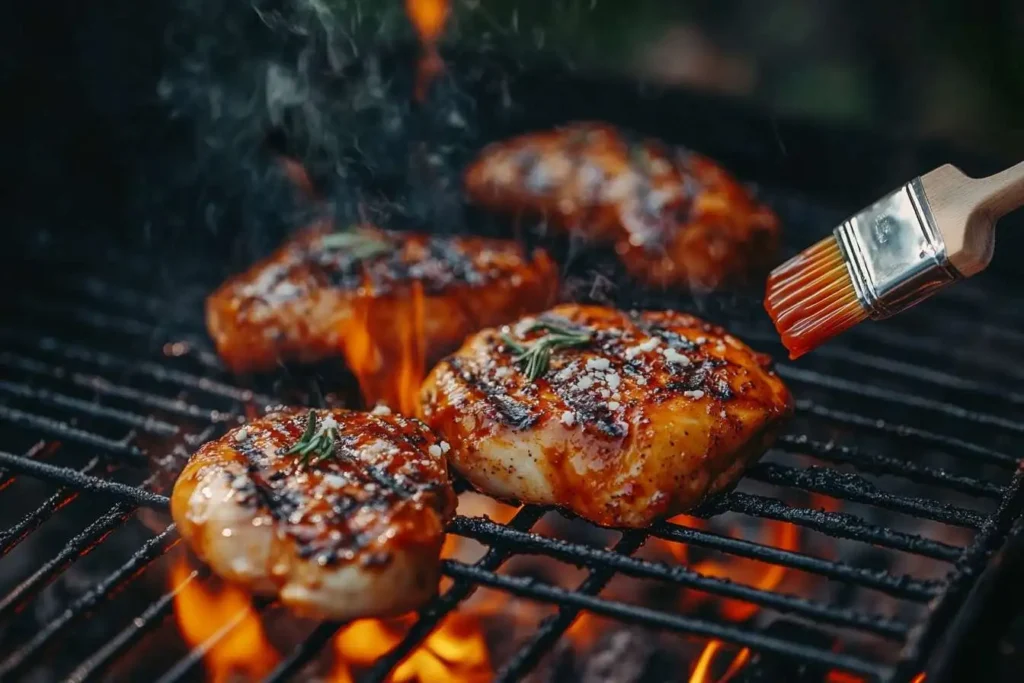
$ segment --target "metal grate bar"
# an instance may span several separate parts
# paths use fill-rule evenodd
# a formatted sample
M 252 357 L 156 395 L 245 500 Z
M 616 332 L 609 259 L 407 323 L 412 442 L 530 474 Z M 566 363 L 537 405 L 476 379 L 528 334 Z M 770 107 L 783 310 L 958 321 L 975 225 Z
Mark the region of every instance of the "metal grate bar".
M 251 391 L 187 372 L 167 368 L 157 363 L 140 359 L 128 359 L 78 344 L 63 342 L 52 336 L 38 335 L 26 332 L 0 329 L 0 338 L 11 339 L 26 344 L 31 344 L 33 348 L 57 355 L 68 360 L 75 360 L 106 369 L 128 374 L 135 373 L 143 374 L 156 381 L 174 384 L 184 388 L 204 392 L 243 403 L 254 401 L 262 403 L 274 403 L 273 399 L 267 396 L 255 394 Z
M 328 621 L 320 624 L 291 652 L 289 656 L 283 659 L 262 683 L 279 683 L 289 680 L 303 668 L 306 664 L 317 656 L 335 635 L 345 624 L 341 622 Z
M 100 331 L 114 331 L 119 334 L 155 340 L 166 335 L 164 329 L 149 323 L 141 322 L 136 318 L 117 315 L 60 302 L 51 301 L 31 295 L 22 295 L 18 303 L 23 310 L 33 315 L 46 315 L 59 322 L 73 321 Z
M 39 462 L 5 452 L 0 451 L 0 464 L 14 472 L 51 480 L 82 490 L 112 497 L 154 509 L 167 510 L 169 506 L 169 498 L 140 488 L 79 473 L 70 469 Z
M 884 420 L 864 417 L 850 412 L 831 409 L 808 400 L 797 400 L 797 410 L 837 423 L 878 432 L 939 449 L 952 455 L 963 455 L 975 460 L 983 460 L 988 463 L 1014 470 L 1018 465 L 1018 458 L 971 442 L 898 423 L 894 424 Z
M 988 518 L 984 527 L 963 554 L 961 565 L 964 569 L 952 576 L 946 591 L 933 603 L 929 620 L 921 627 L 912 632 L 901 654 L 899 673 L 909 678 L 923 663 L 922 659 L 941 639 L 943 633 L 948 629 L 950 621 L 975 583 L 979 570 L 972 570 L 971 567 L 978 567 L 1003 543 L 1010 528 L 1019 519 L 1024 508 L 1024 467 L 1015 473 L 1013 493 L 1002 500 L 998 510 Z
M 0 419 L 20 427 L 28 427 L 42 432 L 63 441 L 75 442 L 103 450 L 110 453 L 126 457 L 137 462 L 145 462 L 145 455 L 140 449 L 125 440 L 114 440 L 72 426 L 65 422 L 51 418 L 0 405 Z
M 27 515 L 10 527 L 0 531 L 0 557 L 4 556 L 12 550 L 34 530 L 50 518 L 55 512 L 71 502 L 80 495 L 78 491 L 61 487 L 41 504 L 38 508 Z M 84 466 L 77 471 L 82 474 L 89 474 L 100 462 L 99 458 L 94 457 Z
M 758 481 L 793 487 L 810 492 L 822 494 L 849 501 L 868 504 L 884 509 L 900 512 L 957 526 L 976 529 L 984 523 L 985 515 L 977 511 L 943 503 L 938 503 L 924 498 L 895 494 L 880 490 L 862 476 L 825 467 L 796 468 L 774 463 L 761 462 L 747 470 L 746 476 Z
M 836 668 L 880 678 L 890 671 L 887 667 L 852 656 L 785 640 L 751 629 L 668 613 L 636 605 L 625 604 L 577 593 L 527 577 L 514 577 L 496 574 L 461 563 L 448 560 L 442 563 L 442 571 L 452 578 L 469 580 L 525 598 L 558 605 L 566 605 L 628 623 L 719 639 L 760 650 L 816 663 L 831 668 Z
M 495 681 L 500 682 L 520 680 L 533 669 L 544 655 L 549 652 L 578 616 L 580 610 L 574 607 L 561 606 L 555 615 L 548 617 L 540 624 L 534 636 L 516 651 L 495 677 Z M 601 592 L 615 575 L 615 570 L 610 567 L 602 567 L 591 571 L 576 589 L 577 593 L 594 596 Z M 625 532 L 613 548 L 611 552 L 626 556 L 631 555 L 643 545 L 645 538 L 642 532 L 631 531 Z
M 776 369 L 779 375 L 785 379 L 810 384 L 835 391 L 939 413 L 946 416 L 978 424 L 994 427 L 1018 434 L 1024 433 L 1024 423 L 995 415 L 968 410 L 955 405 L 918 396 L 823 374 L 815 371 L 782 364 L 777 364 Z
M 109 534 L 121 526 L 136 509 L 134 505 L 118 503 L 75 536 L 68 540 L 61 552 L 47 561 L 34 572 L 0 599 L 0 621 L 8 618 L 23 607 L 48 585 L 51 580 L 77 559 L 87 554 Z
M 58 445 L 51 443 L 41 440 L 32 445 L 21 457 L 24 459 L 34 459 L 46 450 L 55 448 Z M 4 469 L 0 469 L 0 493 L 15 482 L 15 478 L 11 473 Z
M 382 683 L 387 679 L 391 671 L 396 667 L 421 644 L 437 626 L 444 617 L 475 590 L 476 586 L 469 582 L 457 580 L 443 595 L 437 597 L 420 612 L 419 617 L 404 636 L 401 642 L 376 662 L 369 673 L 367 681 Z M 542 508 L 526 506 L 519 510 L 509 522 L 508 527 L 525 533 L 537 522 L 544 513 Z M 514 551 L 507 548 L 491 546 L 482 558 L 477 561 L 474 566 L 491 571 L 497 570 Z
M 154 345 L 163 346 L 162 340 L 172 335 L 163 328 L 131 318 L 35 299 L 23 303 L 27 304 L 26 309 L 35 314 L 43 313 L 53 315 L 59 322 L 69 318 L 95 330 L 120 334 L 143 339 Z M 221 374 L 225 373 L 225 369 L 216 355 L 206 350 L 205 341 L 190 333 L 174 332 L 175 341 L 186 342 L 196 351 L 190 355 L 205 368 Z
M 44 389 L 36 389 L 24 384 L 0 380 L 0 391 L 13 395 L 53 406 L 77 411 L 91 416 L 103 418 L 122 423 L 143 431 L 163 436 L 172 436 L 178 432 L 177 426 L 155 418 L 110 407 L 91 401 L 80 399 Z
M 1024 424 L 994 415 L 966 410 L 952 404 L 926 399 L 913 395 L 863 384 L 786 364 L 779 364 L 775 367 L 781 377 L 825 387 L 833 390 L 934 411 L 956 417 L 999 427 L 1024 434 Z M 107 319 L 109 315 L 51 303 L 50 308 L 56 307 L 54 312 L 63 315 L 73 314 L 83 323 L 103 329 L 133 332 L 149 339 L 154 339 L 162 333 L 159 329 L 128 318 Z M 192 354 L 211 369 L 224 370 L 216 358 L 205 358 L 205 354 Z M 42 310 L 42 302 L 37 302 L 36 308 Z M 129 321 L 131 326 L 122 328 Z
M 918 333 L 914 334 L 894 329 L 890 326 L 868 325 L 859 325 L 851 330 L 851 340 L 858 338 L 911 353 L 916 357 L 928 354 L 944 360 L 944 365 L 948 365 L 948 360 L 953 359 L 957 365 L 965 365 L 984 368 L 1024 382 L 1024 373 L 1013 366 L 1005 363 L 1001 356 L 990 357 L 940 341 Z
M 732 492 L 701 507 L 696 514 L 705 517 L 727 511 L 742 513 L 751 516 L 789 522 L 812 529 L 833 537 L 859 541 L 954 563 L 961 557 L 962 549 L 942 542 L 872 524 L 853 514 L 804 508 L 792 507 L 777 499 L 740 492 Z
M 216 421 L 223 419 L 221 411 L 207 409 L 192 405 L 182 399 L 173 399 L 130 387 L 115 384 L 100 376 L 69 371 L 23 356 L 9 352 L 0 352 L 0 364 L 21 371 L 58 380 L 66 380 L 77 386 L 95 391 L 97 393 L 130 400 L 140 404 L 179 416 L 207 421 Z
M 652 536 L 679 543 L 707 548 L 737 556 L 808 572 L 863 587 L 880 591 L 901 599 L 925 602 L 940 594 L 944 584 L 939 581 L 923 580 L 907 575 L 895 575 L 885 571 L 860 568 L 754 542 L 661 521 L 648 529 Z
M 456 580 L 444 594 L 437 597 L 420 610 L 418 619 L 414 622 L 399 644 L 378 660 L 368 674 L 367 681 L 385 680 L 392 670 L 428 636 L 442 619 L 474 590 L 475 586 L 472 582 Z M 345 624 L 340 622 L 325 622 L 319 626 L 270 673 L 263 683 L 282 683 L 288 680 L 314 658 Z M 544 513 L 543 509 L 526 505 L 518 511 L 509 523 L 512 527 L 523 530 L 529 529 Z M 512 554 L 506 550 L 492 547 L 475 565 L 483 569 L 494 571 Z
M 74 669 L 67 679 L 68 683 L 80 683 L 93 679 L 114 659 L 134 644 L 153 627 L 161 622 L 172 610 L 176 596 L 193 582 L 209 575 L 208 571 L 204 569 L 192 570 L 186 579 L 152 603 L 124 629 L 112 638 L 107 640 L 102 647 Z
M 684 566 L 663 564 L 626 556 L 604 549 L 513 530 L 483 518 L 469 518 L 459 517 L 454 520 L 450 528 L 452 532 L 488 543 L 499 542 L 515 546 L 516 552 L 542 555 L 580 566 L 607 569 L 638 578 L 659 580 L 722 597 L 739 600 L 838 626 L 870 632 L 885 637 L 899 640 L 906 636 L 908 627 L 902 622 L 845 608 L 841 608 L 779 592 L 767 591 L 716 577 L 702 575 Z
M 106 598 L 112 591 L 130 581 L 140 570 L 165 552 L 178 541 L 175 536 L 175 527 L 172 523 L 163 532 L 147 541 L 126 563 L 98 583 L 94 587 L 74 601 L 52 621 L 41 627 L 29 641 L 0 662 L 0 681 L 9 676 L 13 679 L 29 661 L 80 616 L 93 609 Z
M 709 516 L 726 511 L 738 512 L 752 516 L 786 521 L 837 537 L 866 542 L 951 562 L 958 560 L 962 549 L 944 543 L 870 524 L 858 517 L 851 514 L 791 507 L 779 500 L 740 492 L 733 492 L 695 511 L 702 516 Z M 148 507 L 166 509 L 169 504 L 167 497 L 130 486 L 84 475 L 0 451 L 0 465 L 21 473 L 46 478 Z
M 888 474 L 973 495 L 999 499 L 1006 491 L 1006 487 L 990 482 L 959 475 L 951 474 L 945 471 L 921 465 L 909 460 L 890 457 L 864 451 L 855 447 L 845 446 L 830 442 L 825 443 L 809 439 L 806 435 L 784 435 L 777 440 L 774 449 L 792 453 L 812 455 L 816 458 L 836 463 L 855 465 L 859 470 L 881 474 Z
M 854 365 L 880 372 L 897 375 L 951 389 L 973 393 L 977 395 L 1018 405 L 1024 404 L 1024 395 L 998 387 L 967 379 L 941 371 L 854 350 L 851 346 L 845 345 L 838 347 L 826 345 L 815 350 L 815 358 L 842 360 L 846 364 Z M 754 328 L 743 327 L 736 333 L 745 339 L 778 345 L 779 339 L 776 333 Z
M 950 389 L 967 392 L 976 395 L 1016 405 L 1024 405 L 1024 394 L 1008 391 L 1002 388 L 992 386 L 939 371 L 888 358 L 866 354 L 849 348 L 839 349 L 824 347 L 815 352 L 820 356 L 839 359 L 881 372 L 900 375 Z

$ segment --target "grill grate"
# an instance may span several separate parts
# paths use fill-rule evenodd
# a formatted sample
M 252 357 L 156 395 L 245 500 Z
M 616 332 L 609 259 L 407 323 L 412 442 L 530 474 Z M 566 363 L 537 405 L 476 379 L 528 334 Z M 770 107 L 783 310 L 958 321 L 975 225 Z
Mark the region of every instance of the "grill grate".
M 960 318 L 993 294 L 972 283 L 889 324 L 861 326 L 842 342 L 797 365 L 782 363 L 778 369 L 800 398 L 795 429 L 775 446 L 775 454 L 815 459 L 825 466 L 766 460 L 751 469 L 741 489 L 718 498 L 693 514 L 707 519 L 726 512 L 789 523 L 814 532 L 944 565 L 943 580 L 773 547 L 714 531 L 663 522 L 646 531 L 625 531 L 611 547 L 595 547 L 543 535 L 534 529 L 545 510 L 526 506 L 507 524 L 458 516 L 449 531 L 484 544 L 486 553 L 474 565 L 447 559 L 442 568 L 453 584 L 427 606 L 399 644 L 369 670 L 368 680 L 382 680 L 479 586 L 485 586 L 558 608 L 497 672 L 497 680 L 518 680 L 531 671 L 584 610 L 628 623 L 716 639 L 880 680 L 905 680 L 917 671 L 992 550 L 1021 513 L 1023 495 L 1016 451 L 1024 426 L 1014 410 L 1024 402 L 1024 378 L 1008 363 L 1020 335 L 1001 326 L 1019 321 L 1015 300 L 999 294 L 990 319 L 977 323 Z M 43 480 L 59 487 L 0 531 L 0 560 L 78 497 L 106 498 L 113 503 L 0 598 L 0 625 L 19 616 L 64 571 L 100 546 L 141 508 L 166 509 L 169 500 L 154 489 L 159 477 L 148 474 L 150 459 L 178 443 L 190 447 L 220 433 L 247 405 L 275 402 L 269 394 L 236 386 L 202 340 L 200 293 L 178 293 L 187 303 L 176 305 L 127 283 L 145 274 L 145 264 L 119 253 L 110 277 L 62 273 L 36 293 L 16 301 L 16 324 L 0 330 L 0 435 L 0 497 L 18 476 Z M 630 604 L 601 595 L 610 581 L 619 574 L 750 603 L 821 628 L 891 642 L 904 649 L 895 663 L 801 641 L 780 632 Z M 845 586 L 876 591 L 918 609 L 916 617 L 878 615 L 863 608 L 757 588 L 634 555 L 650 537 L 789 568 Z M 178 542 L 173 523 L 145 542 L 122 564 L 72 600 L 0 660 L 0 680 L 39 665 L 45 651 L 97 607 L 130 584 Z M 95 679 L 168 617 L 177 593 L 208 575 L 200 568 L 149 604 L 76 665 L 71 680 Z M 586 568 L 587 574 L 574 590 L 500 572 L 506 561 L 519 554 L 544 556 Z M 323 623 L 283 659 L 267 680 L 288 681 L 320 653 L 343 624 Z M 210 648 L 230 630 L 231 623 L 168 670 L 161 681 L 189 680 Z M 761 324 L 730 324 L 730 328 L 756 345 L 774 344 L 774 336 Z M 791 500 L 799 491 L 842 500 L 845 511 L 826 511 Z M 960 530 L 942 539 L 898 528 L 905 519 Z M 898 492 L 887 491 L 879 482 L 899 479 Z M 67 463 L 59 459 L 65 451 L 86 454 Z M 949 343 L 934 335 L 940 320 Z

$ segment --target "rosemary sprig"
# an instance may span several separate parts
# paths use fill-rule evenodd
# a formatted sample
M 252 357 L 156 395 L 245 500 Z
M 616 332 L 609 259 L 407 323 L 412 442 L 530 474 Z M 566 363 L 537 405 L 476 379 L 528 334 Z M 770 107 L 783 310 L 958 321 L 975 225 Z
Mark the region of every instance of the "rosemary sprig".
M 515 363 L 523 366 L 526 377 L 532 382 L 547 371 L 552 353 L 557 350 L 582 346 L 590 342 L 592 338 L 589 332 L 580 332 L 548 322 L 538 321 L 524 330 L 523 334 L 540 329 L 545 329 L 549 333 L 529 342 L 517 340 L 504 332 L 501 336 L 503 343 L 516 353 Z
M 300 439 L 288 449 L 284 451 L 284 455 L 298 454 L 300 465 L 304 466 L 316 463 L 333 455 L 335 443 L 339 438 L 339 433 L 336 424 L 325 426 L 320 424 L 315 409 L 308 412 L 307 425 Z
M 351 229 L 347 231 L 336 232 L 325 235 L 321 238 L 320 244 L 323 249 L 332 250 L 344 250 L 354 261 L 364 260 L 388 253 L 393 250 L 393 244 L 381 235 L 367 231 L 357 231 Z

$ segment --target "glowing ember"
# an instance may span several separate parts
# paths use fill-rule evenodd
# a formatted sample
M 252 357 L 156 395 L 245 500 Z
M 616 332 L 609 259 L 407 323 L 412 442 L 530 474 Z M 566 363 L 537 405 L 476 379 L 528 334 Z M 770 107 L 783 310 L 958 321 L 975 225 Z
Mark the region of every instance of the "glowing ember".
M 829 672 L 825 679 L 826 683 L 866 683 L 866 679 L 860 676 L 842 671 L 835 670 Z M 916 678 L 912 683 L 921 683 Z
M 353 317 L 346 321 L 342 335 L 344 356 L 349 367 L 358 380 L 365 404 L 371 406 L 382 403 L 406 415 L 417 415 L 419 408 L 418 394 L 425 372 L 424 298 L 421 282 L 412 282 L 410 298 L 398 297 L 392 301 L 380 301 L 368 296 L 355 301 Z
M 430 84 L 443 69 L 444 65 L 437 48 L 437 44 L 448 18 L 450 9 L 448 0 L 406 0 L 406 10 L 410 20 L 416 30 L 423 49 L 418 65 L 415 95 L 417 101 L 423 102 Z
M 170 572 L 171 584 L 177 591 L 174 600 L 176 618 L 181 635 L 191 647 L 199 647 L 211 639 L 218 639 L 205 654 L 204 663 L 209 673 L 209 679 L 215 683 L 227 682 L 239 678 L 249 680 L 260 679 L 269 674 L 279 661 L 279 656 L 266 638 L 258 615 L 253 608 L 248 594 L 226 583 L 215 590 L 196 580 L 186 558 L 182 555 L 173 565 Z
M 717 678 L 713 677 L 712 668 L 717 655 L 723 645 L 722 641 L 712 640 L 707 645 L 695 664 L 688 683 L 726 683 L 734 677 L 745 665 L 751 656 L 749 648 L 744 648 L 736 654 L 722 675 Z

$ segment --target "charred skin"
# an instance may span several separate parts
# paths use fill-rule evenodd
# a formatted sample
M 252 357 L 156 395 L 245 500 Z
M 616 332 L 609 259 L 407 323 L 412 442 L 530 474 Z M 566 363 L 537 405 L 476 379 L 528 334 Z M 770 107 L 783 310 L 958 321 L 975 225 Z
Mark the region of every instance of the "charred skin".
M 596 523 L 615 527 L 643 527 L 658 519 L 692 509 L 710 495 L 729 488 L 770 445 L 794 406 L 789 391 L 767 365 L 770 361 L 721 329 L 689 315 L 672 312 L 629 313 L 597 306 L 562 305 L 537 318 L 592 335 L 590 342 L 580 347 L 554 350 L 545 373 L 531 382 L 495 328 L 471 336 L 459 351 L 445 359 L 428 375 L 421 392 L 425 421 L 450 444 L 449 463 L 479 489 L 497 498 L 564 507 Z M 521 321 L 505 332 L 526 343 L 544 335 Z
M 332 457 L 302 465 L 299 456 L 282 454 L 300 439 L 307 425 L 308 409 L 286 408 L 257 419 L 198 449 L 181 473 L 171 495 L 171 511 L 182 537 L 217 574 L 262 595 L 274 597 L 301 615 L 339 620 L 399 614 L 418 607 L 437 591 L 440 553 L 446 524 L 453 517 L 456 501 L 438 439 L 419 421 L 393 416 L 337 410 L 317 410 L 319 424 L 330 416 L 339 425 Z
M 557 268 L 545 252 L 538 250 L 527 257 L 515 242 L 495 239 L 404 234 L 360 226 L 355 232 L 392 245 L 388 251 L 364 258 L 343 249 L 324 249 L 323 238 L 331 231 L 317 227 L 302 234 L 247 271 L 226 281 L 206 302 L 206 323 L 222 360 L 235 372 L 272 370 L 283 360 L 309 362 L 340 356 L 347 324 L 358 310 L 369 310 L 366 329 L 374 339 L 392 338 L 397 321 L 409 318 L 413 288 L 422 286 L 425 353 L 430 363 L 458 347 L 466 335 L 483 327 L 500 324 L 532 311 L 542 310 L 553 303 L 558 284 Z
M 701 291 L 752 282 L 774 264 L 779 240 L 779 219 L 716 163 L 698 154 L 649 139 L 633 139 L 606 123 L 578 123 L 554 130 L 527 134 L 487 147 L 465 173 L 466 189 L 474 203 L 502 212 L 546 216 L 554 226 L 593 242 L 612 246 L 632 276 L 650 286 L 682 286 Z

